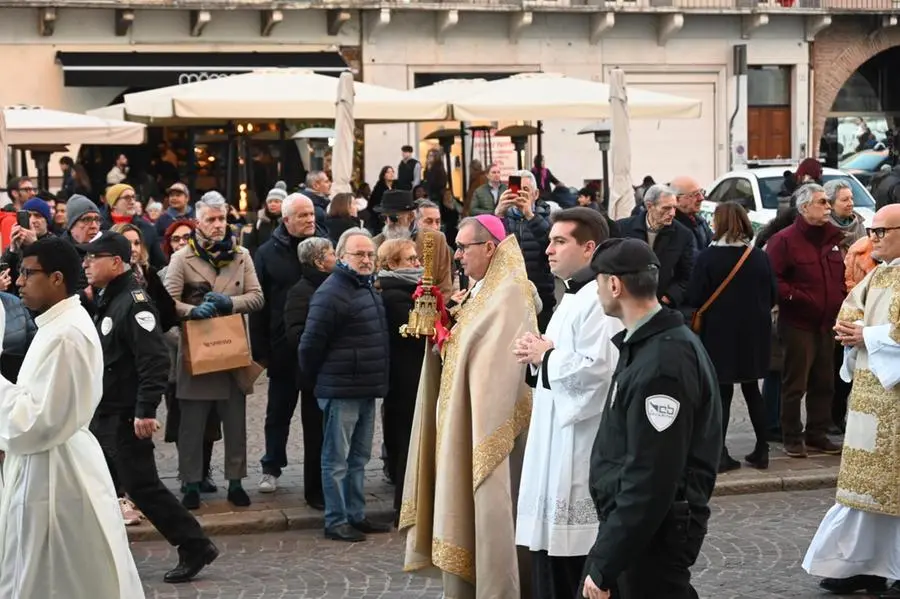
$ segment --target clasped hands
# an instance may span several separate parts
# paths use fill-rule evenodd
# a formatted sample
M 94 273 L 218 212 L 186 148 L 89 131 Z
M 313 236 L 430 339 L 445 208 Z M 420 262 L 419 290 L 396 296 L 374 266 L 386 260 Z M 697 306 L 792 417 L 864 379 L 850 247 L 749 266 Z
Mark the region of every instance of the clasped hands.
M 846 347 L 858 346 L 863 344 L 863 326 L 858 324 L 838 320 L 833 329 L 836 333 L 835 339 Z
M 536 366 L 540 365 L 546 352 L 554 347 L 553 341 L 543 336 L 529 332 L 516 340 L 513 352 L 516 357 L 518 363 Z
M 205 319 L 212 318 L 218 315 L 227 315 L 232 313 L 233 309 L 233 302 L 231 298 L 224 294 L 216 292 L 209 292 L 204 295 L 203 302 L 192 309 L 189 315 L 190 319 Z

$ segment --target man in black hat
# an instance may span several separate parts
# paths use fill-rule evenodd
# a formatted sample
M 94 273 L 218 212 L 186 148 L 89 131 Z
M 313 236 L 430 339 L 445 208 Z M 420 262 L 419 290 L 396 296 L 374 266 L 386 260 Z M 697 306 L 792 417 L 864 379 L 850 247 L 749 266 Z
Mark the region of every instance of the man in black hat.
M 385 223 L 381 233 L 374 237 L 376 252 L 382 242 L 392 239 L 412 239 L 412 227 L 415 221 L 415 215 L 416 205 L 412 192 L 405 190 L 388 190 L 383 194 L 381 204 L 375 207 L 375 211 L 384 215 Z
M 714 487 L 721 450 L 721 407 L 715 370 L 699 339 L 685 326 L 681 314 L 660 304 L 656 298 L 660 262 L 648 244 L 638 239 L 610 239 L 599 246 L 585 275 L 597 278 L 599 299 L 606 314 L 621 319 L 626 329 L 611 339 L 621 352 L 592 452 L 589 483 L 600 522 L 597 539 L 585 562 L 583 596 L 592 599 L 659 599 L 693 599 L 699 597 L 690 584 L 690 568 L 698 556 L 706 532 L 709 513 L 708 502 Z
M 124 491 L 170 544 L 178 548 L 179 563 L 163 577 L 169 583 L 188 582 L 218 556 L 218 550 L 204 533 L 196 520 L 160 481 L 155 460 L 152 436 L 159 426 L 155 413 L 168 383 L 169 355 L 160 326 L 157 312 L 143 288 L 135 278 L 130 266 L 131 249 L 129 241 L 119 233 L 107 231 L 92 242 L 78 246 L 85 253 L 84 268 L 89 284 L 98 291 L 94 321 L 99 333 L 104 359 L 103 395 L 90 426 L 102 447 L 117 491 Z

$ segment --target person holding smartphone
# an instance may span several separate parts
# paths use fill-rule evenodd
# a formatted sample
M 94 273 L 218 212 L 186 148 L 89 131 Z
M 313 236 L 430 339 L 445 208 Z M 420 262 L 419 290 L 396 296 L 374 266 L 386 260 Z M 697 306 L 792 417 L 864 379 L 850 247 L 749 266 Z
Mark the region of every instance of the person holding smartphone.
M 0 259 L 8 267 L 0 269 L 0 291 L 17 294 L 18 290 L 15 283 L 18 277 L 22 248 L 50 234 L 48 229 L 52 218 L 49 206 L 43 199 L 36 197 L 26 201 L 16 215 L 16 224 L 12 226 L 10 234 L 11 242 Z
M 529 280 L 534 284 L 544 308 L 538 315 L 538 325 L 541 332 L 545 331 L 556 303 L 554 292 L 555 284 L 546 253 L 550 240 L 549 236 L 551 227 L 549 206 L 539 199 L 539 192 L 534 176 L 530 171 L 522 170 L 510 176 L 507 189 L 501 194 L 494 214 L 502 219 L 507 232 L 516 236 L 523 255 Z

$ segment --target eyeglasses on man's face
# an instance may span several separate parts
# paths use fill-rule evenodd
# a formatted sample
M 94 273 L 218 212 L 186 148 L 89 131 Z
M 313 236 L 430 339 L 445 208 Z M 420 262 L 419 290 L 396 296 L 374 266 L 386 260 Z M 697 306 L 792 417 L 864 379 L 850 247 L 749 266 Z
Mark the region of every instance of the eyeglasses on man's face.
M 360 251 L 356 252 L 347 252 L 343 255 L 348 256 L 352 256 L 356 258 L 361 260 L 363 259 L 374 260 L 376 256 L 376 252 L 367 252 Z
M 884 238 L 887 232 L 900 229 L 900 226 L 895 226 L 893 227 L 882 227 L 866 228 L 866 232 L 868 236 L 873 236 L 879 240 Z
M 463 243 L 457 242 L 457 247 L 456 251 L 460 253 L 464 253 L 468 251 L 472 247 L 482 245 L 489 243 L 486 241 L 479 241 L 477 242 L 473 242 L 465 244 Z

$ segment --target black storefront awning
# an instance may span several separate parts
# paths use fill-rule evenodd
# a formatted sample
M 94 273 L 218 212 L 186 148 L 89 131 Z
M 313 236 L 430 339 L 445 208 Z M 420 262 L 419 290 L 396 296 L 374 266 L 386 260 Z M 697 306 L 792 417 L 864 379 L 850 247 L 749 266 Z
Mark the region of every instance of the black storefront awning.
M 130 87 L 155 88 L 188 83 L 248 72 L 262 68 L 280 68 L 284 67 L 305 68 L 323 74 L 337 74 L 350 68 L 338 52 L 296 52 L 192 53 L 136 52 L 57 52 L 56 59 L 63 67 L 65 86 L 92 87 Z

